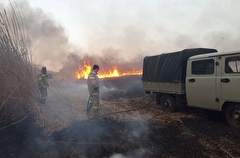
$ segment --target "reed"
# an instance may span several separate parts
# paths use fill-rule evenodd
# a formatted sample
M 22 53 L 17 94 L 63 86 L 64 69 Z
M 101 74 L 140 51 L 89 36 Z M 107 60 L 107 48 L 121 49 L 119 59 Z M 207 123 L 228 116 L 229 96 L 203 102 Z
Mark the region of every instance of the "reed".
M 32 56 L 30 52 L 31 44 L 29 36 L 27 23 L 25 18 L 23 14 L 19 8 L 16 3 L 9 2 L 9 6 L 0 8 L 0 78 L 1 76 L 0 85 L 0 128 L 3 129 L 20 121 L 26 118 L 32 114 L 30 112 L 36 103 L 35 101 L 37 96 L 35 76 L 32 62 Z

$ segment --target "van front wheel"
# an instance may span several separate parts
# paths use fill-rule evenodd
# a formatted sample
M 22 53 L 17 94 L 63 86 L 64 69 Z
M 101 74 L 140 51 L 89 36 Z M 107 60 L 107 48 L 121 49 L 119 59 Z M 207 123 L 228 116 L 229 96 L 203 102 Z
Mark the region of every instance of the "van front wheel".
M 161 98 L 161 106 L 164 111 L 171 112 L 175 112 L 177 108 L 176 105 L 176 100 L 173 96 L 169 95 L 163 95 Z
M 225 113 L 226 119 L 229 125 L 231 125 L 231 126 L 236 128 L 240 128 L 240 105 L 238 104 L 230 104 L 232 105 L 228 105 L 226 108 Z

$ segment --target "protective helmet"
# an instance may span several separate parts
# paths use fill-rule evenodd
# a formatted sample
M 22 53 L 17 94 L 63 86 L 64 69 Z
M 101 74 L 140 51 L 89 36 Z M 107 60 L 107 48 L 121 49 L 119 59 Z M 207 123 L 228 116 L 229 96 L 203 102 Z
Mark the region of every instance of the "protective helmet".
M 99 69 L 99 66 L 98 65 L 94 65 L 93 68 L 94 70 Z
M 48 73 L 47 72 L 46 67 L 42 67 L 41 72 L 44 74 Z

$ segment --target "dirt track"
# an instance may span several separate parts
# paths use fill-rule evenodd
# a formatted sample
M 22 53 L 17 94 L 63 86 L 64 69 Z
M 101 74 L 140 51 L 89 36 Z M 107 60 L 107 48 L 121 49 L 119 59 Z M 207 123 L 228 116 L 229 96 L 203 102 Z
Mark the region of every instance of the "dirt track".
M 42 135 L 42 129 L 36 126 L 34 121 L 23 122 L 15 127 L 1 133 L 1 146 L 0 157 L 38 157 L 85 158 L 99 158 L 105 157 L 118 158 L 126 157 L 147 158 L 170 157 L 178 158 L 193 157 L 209 157 L 213 158 L 217 157 L 221 158 L 240 157 L 240 143 L 239 130 L 229 127 L 224 118 L 220 112 L 216 112 L 198 109 L 189 108 L 185 108 L 175 113 L 169 113 L 163 112 L 159 106 L 155 105 L 155 101 L 150 102 L 153 96 L 147 96 L 142 93 L 140 77 L 136 77 L 129 80 L 129 78 L 120 81 L 114 80 L 101 81 L 102 88 L 112 88 L 108 91 L 101 93 L 102 114 L 108 114 L 96 119 L 81 119 L 66 127 L 48 136 Z M 132 83 L 130 87 L 126 82 L 130 83 Z M 130 111 L 137 108 L 141 109 Z M 118 111 L 118 113 L 113 112 Z

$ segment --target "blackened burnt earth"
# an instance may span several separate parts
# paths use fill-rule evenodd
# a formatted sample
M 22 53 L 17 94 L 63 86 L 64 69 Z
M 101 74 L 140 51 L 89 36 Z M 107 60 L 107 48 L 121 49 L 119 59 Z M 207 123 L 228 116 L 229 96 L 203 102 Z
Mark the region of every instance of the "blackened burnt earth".
M 207 111 L 199 111 L 195 109 L 191 111 L 187 110 L 179 113 L 187 116 L 190 111 L 200 116 L 193 118 L 185 117 L 180 121 L 174 120 L 172 116 L 166 121 L 148 120 L 150 121 L 140 120 L 135 120 L 117 121 L 107 118 L 90 120 L 83 122 L 77 122 L 70 127 L 56 133 L 49 137 L 41 136 L 41 130 L 34 126 L 34 123 L 30 121 L 29 122 L 10 130 L 4 135 L 9 137 L 1 142 L 1 148 L 0 157 L 42 157 L 79 158 L 85 157 L 89 158 L 104 157 L 109 157 L 114 155 L 118 155 L 128 157 L 150 158 L 165 157 L 174 157 L 178 158 L 189 157 L 240 157 L 240 145 L 239 130 L 234 129 L 225 124 L 223 120 L 217 121 L 211 118 L 213 116 L 221 118 L 221 115 Z
M 211 120 L 211 115 L 221 118 L 220 114 L 212 113 L 208 111 L 204 111 L 208 114 L 200 114 L 194 110 L 192 111 L 198 115 L 202 115 L 203 118 L 191 119 L 193 118 L 185 118 L 180 121 L 170 120 L 164 123 L 153 120 L 148 122 L 141 120 L 133 120 L 118 122 L 108 119 L 96 120 L 86 123 L 77 123 L 71 128 L 62 131 L 54 135 L 55 140 L 63 141 L 56 143 L 62 156 L 67 157 L 109 157 L 115 154 L 120 154 L 126 157 L 140 157 L 144 158 L 151 157 L 220 157 L 240 157 L 239 143 L 240 141 L 239 134 L 239 130 L 233 129 L 221 121 L 216 122 L 215 120 Z M 79 130 L 75 130 L 77 126 Z
M 113 158 L 114 156 L 132 158 L 156 158 L 163 157 L 184 158 L 188 157 L 199 158 L 225 158 L 240 157 L 240 138 L 239 133 L 240 131 L 229 126 L 220 112 L 215 112 L 206 110 L 190 108 L 185 108 L 175 113 L 166 113 L 158 106 L 153 102 L 144 108 L 137 111 L 140 117 L 137 119 L 127 119 L 119 120 L 109 116 L 97 119 L 93 119 L 77 122 L 66 128 L 47 137 L 42 135 L 41 129 L 36 126 L 33 120 L 28 119 L 10 127 L 0 130 L 0 158 L 31 158 L 35 157 L 40 158 L 104 158 L 109 157 Z M 134 77 L 132 81 L 128 78 L 121 82 L 114 80 L 106 80 L 100 83 L 107 88 L 115 87 L 109 91 L 102 94 L 102 99 L 106 101 L 116 101 L 116 97 L 126 99 L 136 97 L 136 105 L 143 97 L 140 78 Z M 126 83 L 131 82 L 134 88 L 130 88 Z

